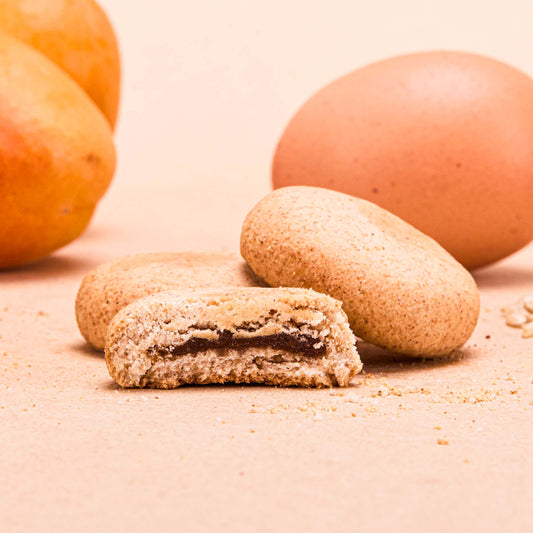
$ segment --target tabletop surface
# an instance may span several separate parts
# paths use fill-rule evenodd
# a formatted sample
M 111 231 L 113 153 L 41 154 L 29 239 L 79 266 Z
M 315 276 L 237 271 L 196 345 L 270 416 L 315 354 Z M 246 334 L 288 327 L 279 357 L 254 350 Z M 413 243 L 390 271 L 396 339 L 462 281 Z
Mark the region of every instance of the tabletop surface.
M 241 219 L 262 193 L 237 177 L 225 186 L 238 193 L 232 200 L 200 206 L 194 182 L 163 195 L 142 195 L 134 188 L 111 192 L 89 230 L 80 240 L 37 264 L 1 274 L 0 335 L 0 422 L 2 429 L 0 522 L 2 531 L 61 531 L 76 523 L 79 531 L 110 530 L 144 531 L 156 525 L 160 531 L 174 531 L 176 524 L 216 531 L 349 530 L 373 531 L 414 526 L 430 530 L 525 531 L 531 525 L 532 467 L 531 460 L 533 339 L 522 339 L 519 331 L 505 325 L 499 308 L 533 291 L 533 246 L 475 275 L 482 297 L 481 314 L 475 334 L 455 358 L 438 361 L 408 360 L 362 344 L 359 349 L 365 363 L 364 370 L 347 389 L 306 390 L 234 385 L 189 387 L 172 390 L 122 390 L 109 378 L 102 354 L 85 345 L 76 327 L 73 301 L 83 275 L 98 264 L 125 253 L 198 249 L 198 236 L 214 250 L 237 250 Z

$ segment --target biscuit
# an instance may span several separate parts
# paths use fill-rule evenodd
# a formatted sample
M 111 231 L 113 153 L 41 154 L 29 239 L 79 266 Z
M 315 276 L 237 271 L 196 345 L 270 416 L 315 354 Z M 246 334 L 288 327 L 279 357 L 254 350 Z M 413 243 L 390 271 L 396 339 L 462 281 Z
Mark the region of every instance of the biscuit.
M 76 298 L 76 317 L 79 329 L 85 339 L 96 349 L 103 350 L 107 327 L 115 314 L 121 309 L 135 300 L 154 293 L 177 288 L 229 286 L 266 286 L 237 255 L 217 253 L 184 252 L 180 253 L 153 253 L 128 256 L 100 265 L 88 274 L 83 279 Z
M 184 384 L 237 383 L 254 383 L 285 386 L 318 387 L 345 386 L 362 367 L 355 345 L 355 339 L 340 303 L 329 296 L 305 289 L 242 288 L 214 289 L 163 292 L 137 300 L 119 312 L 109 325 L 105 350 L 107 367 L 112 378 L 123 387 L 173 388 Z
M 257 274 L 272 286 L 306 287 L 328 294 L 342 302 L 356 336 L 391 351 L 422 357 L 435 357 L 449 354 L 467 341 L 474 329 L 479 315 L 479 294 L 472 276 L 454 258 L 432 239 L 394 215 L 370 202 L 326 189 L 300 186 L 279 189 L 268 195 L 255 206 L 244 221 L 241 237 L 241 254 Z

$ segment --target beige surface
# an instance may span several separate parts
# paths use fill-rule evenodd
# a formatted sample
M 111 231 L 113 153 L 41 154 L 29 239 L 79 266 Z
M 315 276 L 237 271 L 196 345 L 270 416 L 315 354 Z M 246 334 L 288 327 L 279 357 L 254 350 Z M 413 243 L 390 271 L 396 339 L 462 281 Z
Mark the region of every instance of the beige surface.
M 0 316 L 0 422 L 2 429 L 0 465 L 0 531 L 68 531 L 73 523 L 78 531 L 93 531 L 99 526 L 120 531 L 142 531 L 155 524 L 163 531 L 174 531 L 174 523 L 224 531 L 324 530 L 380 530 L 427 526 L 428 530 L 526 531 L 533 494 L 531 447 L 531 394 L 533 339 L 521 339 L 518 331 L 505 327 L 497 309 L 533 288 L 533 247 L 502 264 L 477 275 L 482 295 L 481 320 L 461 359 L 453 362 L 423 363 L 382 356 L 367 359 L 365 372 L 351 389 L 314 391 L 233 386 L 179 389 L 174 391 L 120 391 L 108 376 L 102 356 L 86 347 L 74 323 L 74 299 L 81 277 L 97 263 L 134 250 L 179 249 L 197 244 L 193 231 L 162 232 L 169 211 L 175 228 L 188 227 L 195 218 L 194 189 L 182 189 L 155 210 L 155 198 L 145 204 L 155 215 L 149 226 L 137 214 L 133 195 L 121 199 L 111 194 L 91 230 L 78 242 L 32 268 L 2 274 Z M 215 220 L 226 218 L 226 226 L 206 224 L 205 216 L 197 219 L 198 231 L 213 246 L 237 244 L 242 211 L 213 205 L 211 213 Z M 235 181 L 229 186 L 246 191 L 246 183 Z M 449 445 L 438 445 L 438 438 L 449 439 Z
M 82 239 L 32 268 L 0 274 L 0 531 L 153 531 L 199 530 L 234 531 L 526 531 L 532 527 L 530 504 L 533 497 L 531 439 L 533 339 L 521 339 L 518 331 L 504 326 L 498 308 L 533 289 L 533 247 L 476 276 L 482 295 L 481 320 L 461 359 L 451 362 L 412 362 L 360 349 L 367 360 L 366 371 L 351 389 L 312 391 L 255 387 L 194 387 L 171 391 L 121 391 L 112 384 L 100 354 L 87 349 L 76 328 L 73 308 L 76 291 L 84 274 L 99 263 L 125 253 L 192 249 L 237 250 L 241 222 L 249 208 L 268 190 L 268 169 L 274 145 L 289 115 L 317 86 L 365 61 L 408 50 L 446 46 L 491 54 L 533 73 L 530 39 L 531 2 L 439 2 L 435 5 L 420 1 L 364 3 L 326 2 L 304 9 L 309 2 L 249 2 L 153 2 L 148 13 L 144 2 L 104 1 L 119 31 L 125 60 L 124 102 L 118 130 L 120 168 L 114 185 L 102 204 L 93 225 Z

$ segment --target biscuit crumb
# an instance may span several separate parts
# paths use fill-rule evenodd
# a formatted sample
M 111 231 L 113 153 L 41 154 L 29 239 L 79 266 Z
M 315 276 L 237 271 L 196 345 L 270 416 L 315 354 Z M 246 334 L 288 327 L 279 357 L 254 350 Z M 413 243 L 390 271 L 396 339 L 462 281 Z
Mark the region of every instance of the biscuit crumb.
M 516 328 L 520 328 L 522 331 L 522 338 L 533 338 L 533 312 L 533 296 L 525 296 L 516 301 L 515 303 L 501 308 L 501 312 L 505 320 L 506 325 Z
M 516 313 L 512 313 L 506 316 L 506 325 L 513 327 L 519 327 L 526 323 L 526 316 L 523 314 Z
M 522 330 L 522 335 L 521 333 L 522 338 L 529 338 L 533 337 L 533 322 L 528 322 L 527 324 L 523 324 L 521 328 Z
M 438 438 L 437 440 L 437 444 L 440 445 L 449 445 L 449 440 L 446 438 Z

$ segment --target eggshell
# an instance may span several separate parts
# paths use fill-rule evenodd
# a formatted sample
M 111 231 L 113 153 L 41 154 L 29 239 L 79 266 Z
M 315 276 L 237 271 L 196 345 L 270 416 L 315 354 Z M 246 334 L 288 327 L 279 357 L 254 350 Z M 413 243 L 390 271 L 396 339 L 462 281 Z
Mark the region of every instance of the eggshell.
M 479 294 L 472 276 L 455 259 L 433 240 L 394 215 L 370 202 L 327 189 L 311 187 L 285 187 L 270 193 L 253 208 L 244 221 L 241 236 L 241 253 L 256 274 L 272 286 L 306 287 L 328 294 L 342 302 L 354 333 L 361 338 L 389 350 L 420 357 L 434 357 L 446 355 L 464 344 L 473 332 L 479 315 Z
M 472 54 L 456 52 L 428 52 L 395 57 L 359 69 L 325 87 L 308 100 L 292 119 L 279 142 L 273 163 L 273 188 L 303 184 L 330 188 L 372 201 L 399 216 L 435 239 L 467 268 L 475 268 L 498 260 L 518 250 L 533 238 L 533 80 L 525 74 L 496 60 Z

